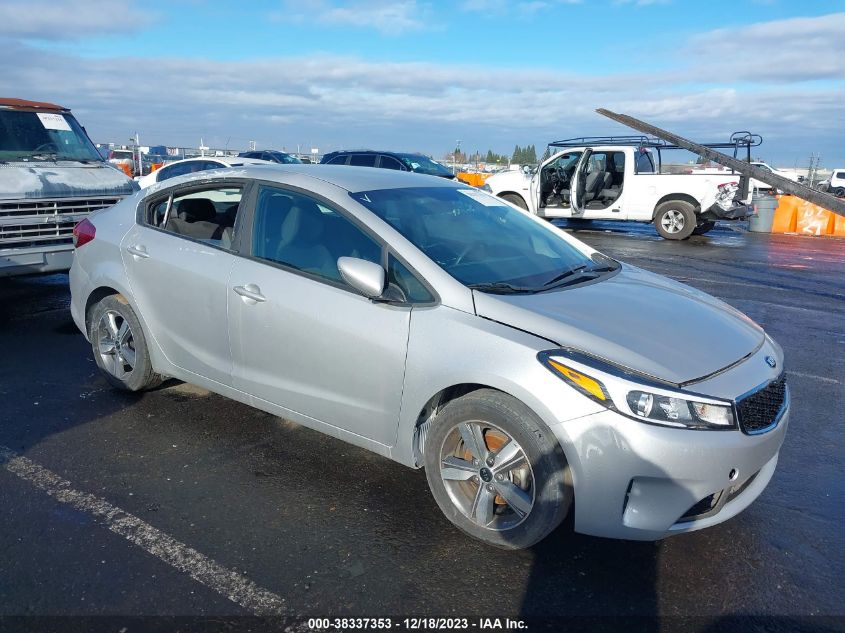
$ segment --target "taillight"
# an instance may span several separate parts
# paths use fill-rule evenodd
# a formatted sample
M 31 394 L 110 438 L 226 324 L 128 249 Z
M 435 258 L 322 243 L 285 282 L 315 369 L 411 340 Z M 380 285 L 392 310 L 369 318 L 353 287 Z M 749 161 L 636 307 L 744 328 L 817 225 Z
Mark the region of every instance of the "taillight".
M 95 238 L 96 232 L 96 227 L 87 219 L 85 219 L 74 226 L 72 234 L 74 247 L 79 248 L 91 241 Z

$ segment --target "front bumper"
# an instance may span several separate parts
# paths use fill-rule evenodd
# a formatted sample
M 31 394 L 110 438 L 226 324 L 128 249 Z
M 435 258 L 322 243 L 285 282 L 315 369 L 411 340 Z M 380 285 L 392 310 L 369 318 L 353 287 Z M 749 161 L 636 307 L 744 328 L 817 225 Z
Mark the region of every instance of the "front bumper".
M 575 530 L 598 536 L 636 540 L 657 540 L 676 533 L 691 531 L 717 524 L 734 516 L 744 509 L 763 491 L 773 474 L 789 420 L 788 406 L 776 427 L 764 434 L 749 436 L 738 430 L 722 431 L 696 431 L 645 424 L 610 411 L 566 422 L 566 433 L 579 457 L 577 467 L 572 464 L 575 495 Z

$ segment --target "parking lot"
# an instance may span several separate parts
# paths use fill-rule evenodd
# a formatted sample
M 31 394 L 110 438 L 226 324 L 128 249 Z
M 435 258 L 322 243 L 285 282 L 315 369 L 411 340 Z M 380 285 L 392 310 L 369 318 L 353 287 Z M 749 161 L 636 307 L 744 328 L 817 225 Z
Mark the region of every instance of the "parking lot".
M 758 500 L 741 515 L 716 527 L 654 543 L 613 541 L 576 535 L 567 523 L 538 546 L 521 552 L 498 551 L 466 538 L 443 517 L 427 489 L 425 474 L 184 383 L 171 381 L 144 396 L 114 392 L 96 370 L 89 345 L 70 320 L 67 275 L 0 280 L 0 340 L 5 357 L 0 369 L 0 502 L 4 519 L 0 524 L 0 615 L 204 615 L 381 616 L 412 615 L 545 618 L 592 616 L 694 616 L 687 630 L 716 630 L 725 619 L 743 615 L 777 616 L 786 629 L 840 630 L 841 621 L 817 616 L 843 615 L 845 552 L 845 455 L 842 450 L 842 413 L 845 409 L 845 246 L 844 240 L 752 234 L 725 227 L 682 243 L 658 239 L 652 227 L 598 223 L 561 226 L 610 256 L 692 285 L 729 302 L 759 323 L 784 347 L 793 400 L 790 428 L 773 481 Z

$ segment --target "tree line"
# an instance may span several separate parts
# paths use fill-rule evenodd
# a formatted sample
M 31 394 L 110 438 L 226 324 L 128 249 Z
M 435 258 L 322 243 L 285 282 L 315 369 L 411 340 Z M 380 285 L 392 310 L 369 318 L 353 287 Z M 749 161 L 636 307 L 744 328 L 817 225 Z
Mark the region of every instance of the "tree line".
M 500 164 L 500 165 L 515 164 L 533 164 L 538 162 L 535 146 L 533 144 L 525 147 L 515 146 L 513 153 L 510 157 L 503 154 L 498 154 L 489 149 L 485 155 L 478 151 L 468 154 L 458 148 L 444 155 L 444 160 L 449 162 L 453 161 L 460 164 L 473 163 Z

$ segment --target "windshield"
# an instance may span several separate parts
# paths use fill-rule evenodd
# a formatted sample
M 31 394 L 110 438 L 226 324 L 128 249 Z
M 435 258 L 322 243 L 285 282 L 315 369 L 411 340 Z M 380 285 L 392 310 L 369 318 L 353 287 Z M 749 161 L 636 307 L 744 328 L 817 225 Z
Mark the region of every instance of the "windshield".
M 267 152 L 272 155 L 278 163 L 287 164 L 299 164 L 302 162 L 295 157 L 285 153 L 279 152 Z
M 100 161 L 102 158 L 72 115 L 67 114 L 34 112 L 8 110 L 0 110 L 0 161 L 61 160 Z
M 430 175 L 451 177 L 453 175 L 451 171 L 439 163 L 425 156 L 416 154 L 397 154 L 403 163 L 412 171 L 423 174 Z
M 577 277 L 587 272 L 596 276 L 595 270 L 606 270 L 562 237 L 495 197 L 475 189 L 444 187 L 418 187 L 369 191 L 349 194 L 357 201 L 387 222 L 457 280 L 468 286 L 492 292 L 535 292 L 551 288 L 550 281 L 556 288 L 570 271 Z

